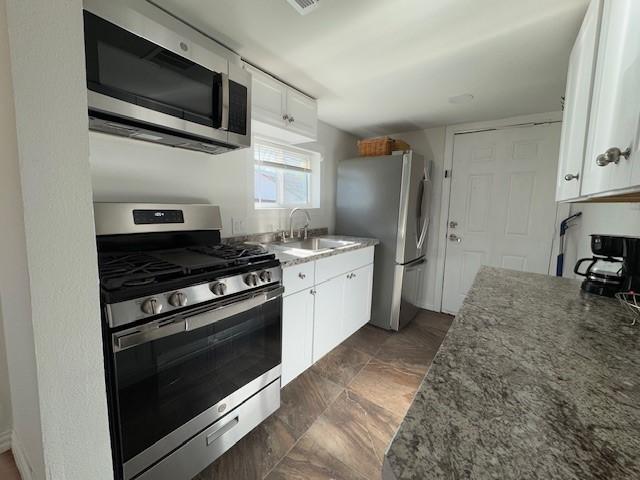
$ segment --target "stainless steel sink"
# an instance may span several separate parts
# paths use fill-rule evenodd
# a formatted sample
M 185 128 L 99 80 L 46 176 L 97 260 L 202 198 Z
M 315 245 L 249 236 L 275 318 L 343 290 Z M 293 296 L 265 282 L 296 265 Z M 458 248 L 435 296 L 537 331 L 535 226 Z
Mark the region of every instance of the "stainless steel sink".
M 330 239 L 319 237 L 315 237 L 304 240 L 281 242 L 270 244 L 274 247 L 280 249 L 286 249 L 303 250 L 317 252 L 342 248 L 356 245 L 358 242 L 342 240 Z

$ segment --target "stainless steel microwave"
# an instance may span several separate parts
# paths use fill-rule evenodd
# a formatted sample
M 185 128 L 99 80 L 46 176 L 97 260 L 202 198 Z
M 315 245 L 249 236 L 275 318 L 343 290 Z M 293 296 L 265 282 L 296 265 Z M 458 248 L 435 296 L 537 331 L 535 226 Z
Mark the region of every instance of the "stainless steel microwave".
M 215 154 L 250 146 L 251 100 L 251 76 L 243 67 L 238 56 L 165 12 L 146 2 L 136 2 L 136 9 L 119 1 L 84 0 L 84 31 L 90 129 L 126 137 Z

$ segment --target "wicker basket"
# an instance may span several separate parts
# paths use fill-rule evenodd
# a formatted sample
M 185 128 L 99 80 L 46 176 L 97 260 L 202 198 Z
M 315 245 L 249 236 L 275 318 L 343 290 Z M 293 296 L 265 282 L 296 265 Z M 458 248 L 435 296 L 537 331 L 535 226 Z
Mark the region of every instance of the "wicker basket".
M 388 155 L 397 150 L 409 150 L 410 146 L 406 142 L 399 140 L 395 140 L 389 137 L 378 137 L 358 141 L 357 143 L 360 156 L 377 156 Z

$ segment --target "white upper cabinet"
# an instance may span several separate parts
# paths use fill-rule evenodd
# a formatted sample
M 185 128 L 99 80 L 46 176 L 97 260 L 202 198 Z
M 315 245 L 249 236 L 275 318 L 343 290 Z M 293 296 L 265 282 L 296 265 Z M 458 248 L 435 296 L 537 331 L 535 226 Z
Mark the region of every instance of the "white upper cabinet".
M 596 61 L 598 38 L 602 8 L 602 0 L 593 0 L 589 7 L 570 56 L 565 97 L 565 106 L 563 119 L 556 199 L 560 201 L 575 199 L 579 197 L 582 178 L 582 170 L 591 102 L 594 72 Z
M 595 85 L 592 103 L 592 110 L 584 169 L 583 195 L 590 195 L 636 188 L 640 185 L 638 145 L 640 110 L 640 22 L 640 0 L 609 0 L 604 2 L 604 9 L 596 71 Z M 632 178 L 632 172 L 637 172 Z
M 317 105 L 316 101 L 292 89 L 287 89 L 286 98 L 286 120 L 289 124 L 289 128 L 293 131 L 304 136 L 312 138 L 317 138 Z
M 275 125 L 285 126 L 283 117 L 286 106 L 286 100 L 287 90 L 285 86 L 274 79 L 255 70 L 251 69 L 252 79 L 252 119 Z
M 640 139 L 640 29 L 638 23 L 640 16 L 640 0 L 592 0 L 571 56 L 567 88 L 567 109 L 565 113 L 558 177 L 557 199 L 561 201 L 613 196 L 640 193 L 640 154 L 638 146 Z M 589 60 L 592 43 L 597 50 L 595 65 Z M 593 85 L 590 96 L 588 86 L 592 81 Z M 586 142 L 580 143 L 584 135 Z M 572 178 L 579 173 L 579 179 Z M 593 35 L 597 35 L 597 40 L 593 40 Z
M 252 129 L 255 133 L 294 144 L 310 142 L 317 140 L 317 104 L 315 100 L 288 86 L 265 73 L 246 64 L 244 68 L 252 74 Z

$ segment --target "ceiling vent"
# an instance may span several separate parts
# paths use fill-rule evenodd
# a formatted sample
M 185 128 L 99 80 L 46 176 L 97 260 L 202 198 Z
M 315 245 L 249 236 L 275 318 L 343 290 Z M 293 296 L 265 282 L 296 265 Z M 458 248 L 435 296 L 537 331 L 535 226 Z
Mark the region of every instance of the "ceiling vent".
M 286 0 L 300 15 L 305 15 L 311 12 L 317 8 L 319 4 L 320 0 Z

